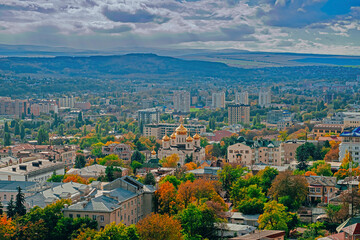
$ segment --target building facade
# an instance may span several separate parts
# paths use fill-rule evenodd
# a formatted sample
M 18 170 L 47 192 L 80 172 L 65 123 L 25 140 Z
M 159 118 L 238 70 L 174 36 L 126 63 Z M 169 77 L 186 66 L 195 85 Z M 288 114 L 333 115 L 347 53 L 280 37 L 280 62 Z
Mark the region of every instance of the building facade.
M 244 91 L 240 92 L 236 92 L 235 95 L 235 104 L 238 104 L 249 105 L 248 93 L 247 91 Z
M 85 217 L 89 217 L 98 222 L 98 227 L 101 229 L 113 222 L 117 224 L 121 222 L 128 226 L 132 224 L 135 224 L 149 214 L 154 211 L 154 193 L 155 191 L 152 186 L 144 185 L 141 183 L 130 177 L 126 176 L 126 177 L 119 178 L 110 183 L 106 184 L 103 188 L 103 192 L 101 195 L 94 198 L 88 198 L 85 200 L 69 206 L 65 206 L 63 210 L 64 216 L 72 218 Z
M 102 148 L 102 152 L 104 155 L 108 155 L 113 154 L 118 155 L 120 159 L 124 160 L 125 163 L 129 163 L 131 161 L 131 157 L 132 151 L 130 146 L 126 144 L 121 144 L 113 143 L 105 147 L 104 145 Z
M 182 90 L 180 91 L 175 91 L 173 97 L 174 112 L 189 113 L 190 111 L 190 93 L 186 91 Z
M 228 105 L 228 119 L 229 125 L 231 125 L 241 123 L 249 124 L 250 122 L 250 107 L 249 105 L 231 104 L 232 105 Z
M 225 108 L 225 92 L 220 92 L 218 93 L 212 93 L 212 108 L 216 109 L 217 108 Z
M 341 133 L 343 129 L 343 125 L 341 124 L 318 124 L 314 126 L 313 131 L 314 134 L 316 138 L 321 137 L 327 135 L 337 135 Z
M 266 108 L 271 106 L 271 91 L 269 90 L 260 89 L 259 96 L 259 103 L 258 103 L 260 107 L 264 107 Z
M 342 141 L 339 146 L 339 161 L 342 161 L 348 151 L 350 153 L 354 162 L 356 162 L 360 163 L 360 127 L 358 127 L 351 131 L 344 131 L 344 132 L 340 134 Z
M 138 111 L 138 121 L 139 127 L 146 125 L 144 124 L 155 123 L 159 123 L 160 119 L 160 110 L 157 108 L 151 108 L 147 109 L 143 109 Z

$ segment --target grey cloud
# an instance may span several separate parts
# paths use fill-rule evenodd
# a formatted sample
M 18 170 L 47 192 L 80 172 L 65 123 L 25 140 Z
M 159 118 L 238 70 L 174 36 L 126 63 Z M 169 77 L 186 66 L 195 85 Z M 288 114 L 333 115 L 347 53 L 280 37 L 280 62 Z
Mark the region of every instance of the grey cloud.
M 0 4 L 0 10 L 5 10 L 22 11 L 31 11 L 43 13 L 48 14 L 56 12 L 57 11 L 53 8 L 45 8 L 40 6 L 32 3 L 25 6 L 16 5 L 12 5 Z
M 221 31 L 225 34 L 230 38 L 236 40 L 241 39 L 247 39 L 243 37 L 247 35 L 249 35 L 255 33 L 255 28 L 247 25 L 238 25 L 238 26 L 230 28 L 221 28 Z
M 148 11 L 141 9 L 136 10 L 134 13 L 132 13 L 120 10 L 112 10 L 107 7 L 104 7 L 102 12 L 104 16 L 110 20 L 115 22 L 136 23 L 144 23 L 153 22 L 162 23 L 168 21 L 168 18 L 164 18 L 160 16 L 157 16 L 148 12 Z
M 104 28 L 92 27 L 91 30 L 97 33 L 120 33 L 127 32 L 132 30 L 132 27 L 131 27 L 127 25 L 123 25 L 121 26 L 114 27 L 112 28 L 107 28 L 109 29 Z

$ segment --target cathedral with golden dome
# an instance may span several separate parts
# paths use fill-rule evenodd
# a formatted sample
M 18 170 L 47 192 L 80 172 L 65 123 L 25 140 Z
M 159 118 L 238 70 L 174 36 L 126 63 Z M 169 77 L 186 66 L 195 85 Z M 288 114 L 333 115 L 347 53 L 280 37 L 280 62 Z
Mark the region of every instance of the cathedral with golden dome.
M 190 157 L 192 156 L 192 161 L 196 163 L 205 160 L 205 149 L 200 146 L 200 135 L 196 134 L 192 137 L 188 135 L 188 131 L 181 123 L 180 125 L 170 137 L 166 135 L 162 138 L 162 146 L 158 152 L 158 158 L 161 159 L 169 156 L 176 153 L 179 157 L 179 163 L 181 166 L 185 164 L 185 160 L 187 156 Z

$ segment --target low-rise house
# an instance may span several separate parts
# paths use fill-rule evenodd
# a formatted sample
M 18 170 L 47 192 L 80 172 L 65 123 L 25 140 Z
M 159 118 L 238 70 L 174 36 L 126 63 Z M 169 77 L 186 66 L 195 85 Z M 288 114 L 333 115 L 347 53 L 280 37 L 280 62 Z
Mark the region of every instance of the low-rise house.
M 131 148 L 130 146 L 126 144 L 121 144 L 113 143 L 105 147 L 104 145 L 102 148 L 102 152 L 104 155 L 108 155 L 113 154 L 118 155 L 120 159 L 124 160 L 124 162 L 128 162 L 127 163 L 131 161 L 131 155 L 132 153 Z
M 154 204 L 153 199 L 155 191 L 154 186 L 145 185 L 128 176 L 125 176 L 103 186 L 103 190 L 102 194 L 97 196 L 94 198 L 88 198 L 85 200 L 69 206 L 65 206 L 63 212 L 66 217 L 89 217 L 92 219 L 97 221 L 99 228 L 103 228 L 108 224 L 114 222 L 117 224 L 122 222 L 126 225 L 135 224 L 140 220 L 149 214 L 154 211 Z
M 253 226 L 258 226 L 258 220 L 260 215 L 259 214 L 249 215 L 244 214 L 240 212 L 232 212 L 230 218 L 230 222 L 234 224 L 241 224 Z
M 232 240 L 284 240 L 285 238 L 285 231 L 279 230 L 258 230 L 253 233 L 242 236 L 231 238 L 229 239 Z
M 220 224 L 222 223 L 218 224 L 216 224 L 216 228 L 218 229 L 217 234 L 219 237 L 226 238 L 240 236 L 247 235 L 253 233 L 254 233 L 257 228 L 252 226 L 246 225 L 244 225 L 229 223 Z
M 328 203 L 330 199 L 334 197 L 335 195 L 337 182 L 336 177 L 314 176 L 307 176 L 306 179 L 309 185 L 309 190 L 308 199 L 311 203 L 316 201 L 324 203 Z
M 64 164 L 61 162 L 51 161 L 42 159 L 27 162 L 6 167 L 0 168 L 0 180 L 17 181 L 28 181 L 43 182 L 50 178 L 54 173 L 59 175 L 64 174 Z
M 213 180 L 217 180 L 219 179 L 217 174 L 220 169 L 221 171 L 221 168 L 219 167 L 203 167 L 205 168 L 200 168 L 188 171 L 186 172 L 189 173 L 193 173 L 196 179 L 204 179 Z

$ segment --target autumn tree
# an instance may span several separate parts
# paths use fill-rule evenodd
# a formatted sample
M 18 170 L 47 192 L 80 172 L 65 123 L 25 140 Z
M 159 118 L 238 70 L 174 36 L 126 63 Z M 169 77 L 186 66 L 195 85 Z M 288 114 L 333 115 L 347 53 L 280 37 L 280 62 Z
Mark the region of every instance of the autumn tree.
M 102 147 L 105 145 L 101 142 L 97 142 L 99 143 L 92 144 L 91 147 L 91 155 L 97 158 L 99 158 L 103 156 L 102 149 Z
M 70 182 L 74 182 L 83 184 L 87 184 L 87 180 L 86 179 L 81 177 L 81 176 L 74 174 L 66 174 L 64 177 L 63 182 L 65 183 Z
M 271 201 L 267 203 L 266 202 L 264 209 L 264 213 L 260 216 L 258 221 L 259 223 L 259 227 L 260 229 L 273 230 L 283 230 L 287 231 L 288 229 L 287 223 L 288 225 L 288 223 L 291 219 L 287 212 L 287 208 L 282 204 L 278 203 L 275 201 Z
M 330 144 L 331 148 L 330 149 L 326 154 L 324 158 L 325 161 L 328 162 L 336 160 L 340 159 L 339 158 L 339 148 L 340 142 L 331 141 Z
M 0 215 L 0 239 L 7 240 L 12 240 L 15 234 L 16 228 L 15 222 L 10 218 L 7 218 L 6 215 Z
M 190 163 L 186 163 L 184 166 L 186 169 L 188 171 L 196 169 L 197 167 L 196 163 L 192 162 L 188 162 Z
M 317 175 L 322 176 L 332 176 L 333 174 L 331 170 L 331 165 L 323 160 L 319 160 L 319 161 L 314 162 L 311 170 L 317 174 Z
M 177 167 L 178 161 L 179 163 L 179 158 L 178 154 L 173 154 L 169 156 L 160 160 L 160 164 L 161 163 L 163 167 L 172 168 L 173 168 Z
M 136 226 L 141 239 L 152 240 L 179 240 L 183 239 L 182 232 L 181 234 L 182 228 L 180 223 L 181 222 L 166 214 L 162 215 L 158 214 L 153 214 L 153 213 L 138 222 Z
M 171 214 L 175 214 L 177 211 L 176 190 L 172 183 L 166 181 L 160 185 L 159 189 L 155 192 L 155 196 L 157 200 L 158 210 L 159 213 L 164 214 L 164 213 Z
M 274 180 L 270 189 L 269 190 L 268 195 L 272 197 L 273 199 L 278 201 L 284 204 L 291 210 L 296 210 L 306 199 L 308 192 L 308 183 L 305 177 L 297 175 L 295 177 L 289 169 L 287 171 L 279 173 Z

